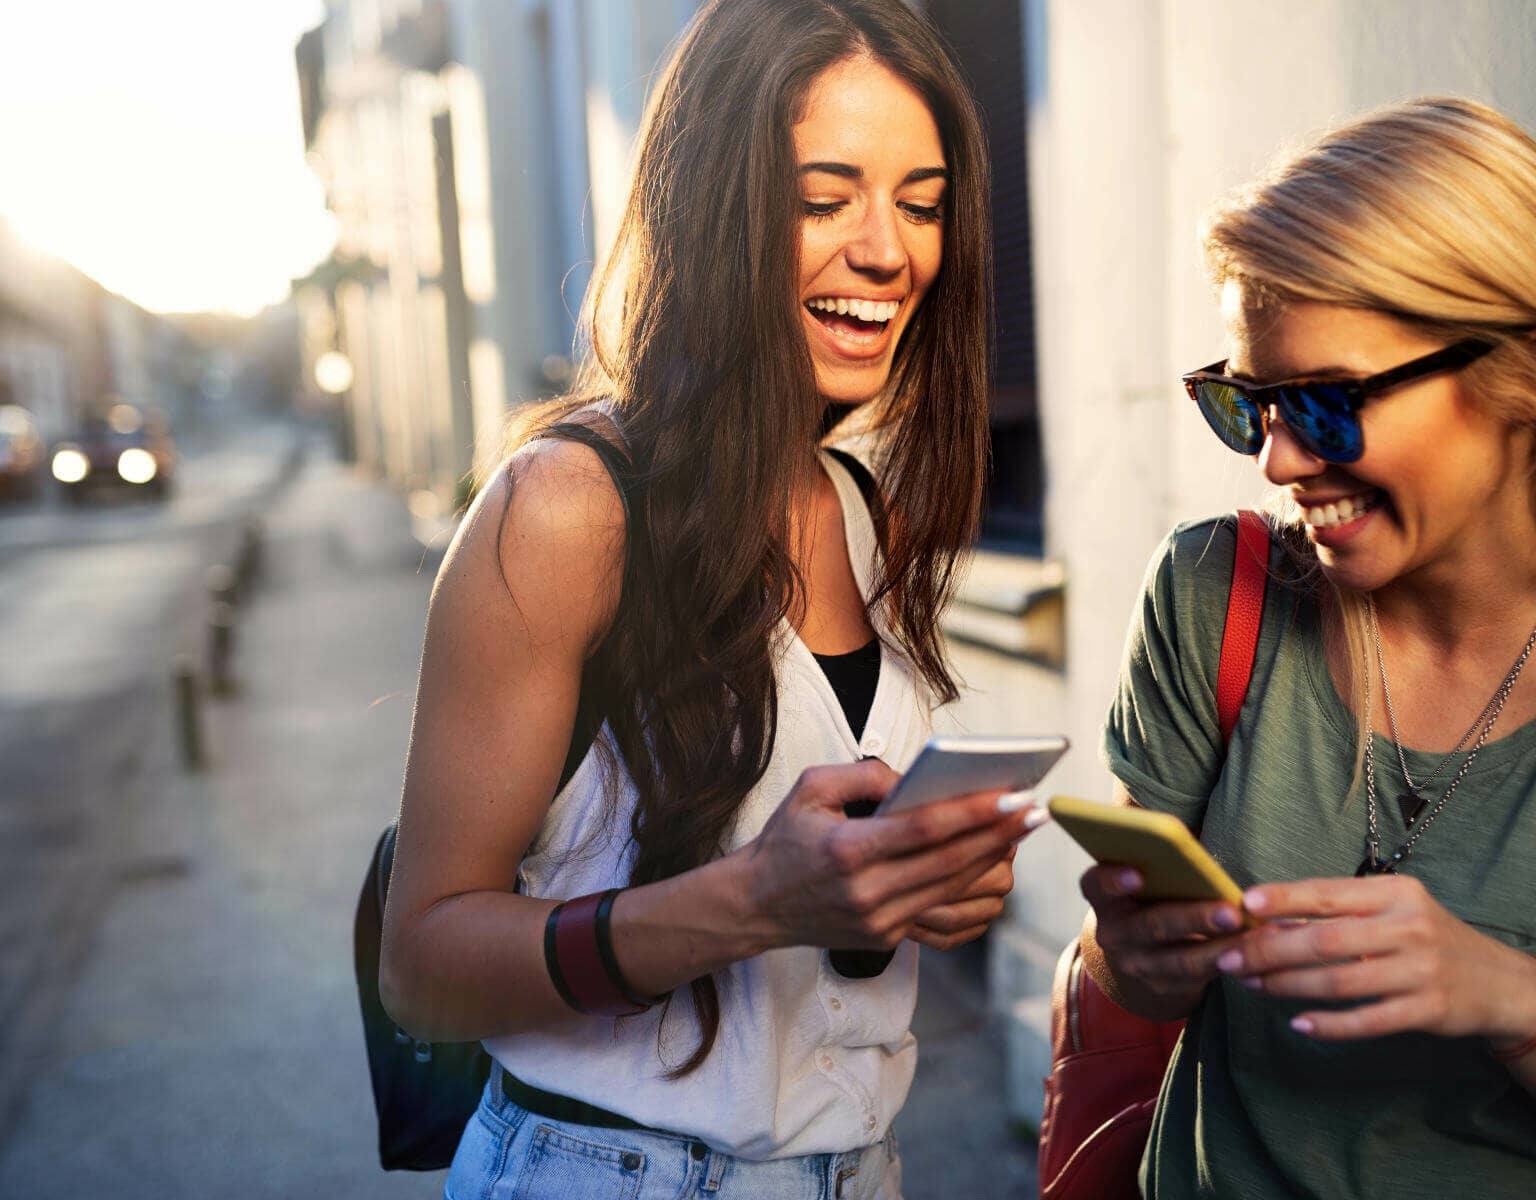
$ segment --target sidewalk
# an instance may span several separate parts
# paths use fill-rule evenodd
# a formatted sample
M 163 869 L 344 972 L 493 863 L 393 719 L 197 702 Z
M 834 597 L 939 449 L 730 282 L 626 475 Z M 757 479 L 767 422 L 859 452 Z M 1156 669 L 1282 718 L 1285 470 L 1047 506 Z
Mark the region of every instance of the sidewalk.
M 223 1195 L 242 1200 L 440 1195 L 441 1177 L 381 1173 L 374 1158 L 372 1112 L 351 972 L 351 918 L 361 875 L 378 830 L 396 810 L 430 576 L 399 499 L 315 456 L 266 517 L 265 572 L 239 618 L 235 658 L 240 694 L 207 710 L 209 769 L 196 777 L 180 774 L 165 743 L 148 752 L 152 786 L 128 848 L 130 868 L 65 1008 L 53 1061 L 0 1155 L 0 1194 L 48 1200 L 100 1195 L 161 1200 Z M 924 1046 L 913 1098 L 897 1124 L 907 1166 L 907 1198 L 1032 1195 L 1032 1154 L 1004 1127 L 1000 1036 L 986 1015 L 983 983 L 965 959 L 926 956 L 918 1032 Z

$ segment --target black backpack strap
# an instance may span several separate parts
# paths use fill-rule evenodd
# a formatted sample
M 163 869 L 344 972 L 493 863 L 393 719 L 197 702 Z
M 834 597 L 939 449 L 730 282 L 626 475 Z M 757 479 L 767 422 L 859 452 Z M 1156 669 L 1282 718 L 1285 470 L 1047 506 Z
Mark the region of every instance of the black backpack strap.
M 626 563 L 637 544 L 634 528 L 635 510 L 632 500 L 635 487 L 633 464 L 626 453 L 600 432 L 586 425 L 568 421 L 550 425 L 539 436 L 561 438 L 581 443 L 595 453 L 609 473 L 622 506 L 625 524 Z M 568 783 L 588 753 L 607 715 L 605 699 L 606 690 L 600 677 L 602 655 L 601 648 L 588 662 L 583 671 L 577 711 L 569 747 L 557 787 L 557 793 Z
M 560 422 L 545 428 L 538 437 L 556 437 L 581 443 L 596 453 L 610 475 L 622 505 L 626 528 L 626 543 L 633 542 L 629 532 L 633 517 L 631 501 L 633 465 L 625 451 L 616 446 L 612 440 L 593 428 L 574 422 Z
M 879 509 L 882 502 L 878 484 L 869 469 L 857 458 L 849 452 L 833 447 L 825 447 L 826 451 L 836 459 L 852 476 L 867 506 L 873 512 Z

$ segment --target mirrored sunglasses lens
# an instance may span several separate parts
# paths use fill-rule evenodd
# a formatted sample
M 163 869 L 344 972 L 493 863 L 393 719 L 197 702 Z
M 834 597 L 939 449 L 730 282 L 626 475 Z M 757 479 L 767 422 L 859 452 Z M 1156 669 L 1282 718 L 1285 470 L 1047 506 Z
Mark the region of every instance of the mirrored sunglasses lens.
M 1263 430 L 1257 406 L 1239 390 L 1229 385 L 1212 382 L 1201 382 L 1194 385 L 1199 408 L 1216 434 L 1229 448 L 1246 455 L 1257 454 L 1263 443 Z
M 1318 457 L 1330 462 L 1345 463 L 1357 460 L 1363 452 L 1363 440 L 1360 424 L 1347 392 L 1341 388 L 1325 384 L 1310 384 L 1304 387 L 1284 389 L 1280 397 L 1280 409 L 1285 422 L 1303 445 Z

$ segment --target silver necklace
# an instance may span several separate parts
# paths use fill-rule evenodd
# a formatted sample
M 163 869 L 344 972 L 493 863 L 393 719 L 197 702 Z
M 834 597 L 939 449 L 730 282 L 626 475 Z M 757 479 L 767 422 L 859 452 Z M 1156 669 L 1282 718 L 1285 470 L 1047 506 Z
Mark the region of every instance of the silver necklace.
M 1445 755 L 1422 781 L 1416 783 L 1410 774 L 1398 730 L 1373 598 L 1367 596 L 1368 621 L 1374 645 L 1379 673 L 1389 718 L 1390 736 L 1406 788 L 1396 799 L 1406 825 L 1411 826 L 1422 814 L 1429 801 L 1418 795 L 1434 781 L 1474 735 L 1493 709 L 1501 693 L 1497 689 L 1450 752 Z
M 1491 733 L 1536 642 L 1535 626 L 1524 647 L 1472 727 L 1476 729 L 1486 715 L 1486 723 L 1448 786 L 1430 811 L 1419 818 L 1428 800 L 1419 802 L 1409 822 L 1410 835 L 1388 858 L 1381 855 L 1377 817 L 1373 743 L 1374 732 L 1368 718 L 1364 760 L 1366 781 L 1367 823 L 1366 855 L 1355 872 L 1356 876 L 1395 873 L 1412 852 L 1414 846 L 1449 802 Z M 1384 662 L 1381 657 L 1379 635 L 1376 630 L 1374 605 L 1368 596 L 1368 611 L 1376 646 L 1384 691 L 1387 686 Z M 1467 740 L 1465 735 L 1459 745 L 1418 788 L 1425 787 Z M 1365 663 L 1367 683 L 1367 714 L 1370 710 L 1369 662 Z M 1396 745 L 1395 719 L 1388 700 L 1389 715 Z M 1398 752 L 1401 763 L 1402 751 L 1399 743 Z

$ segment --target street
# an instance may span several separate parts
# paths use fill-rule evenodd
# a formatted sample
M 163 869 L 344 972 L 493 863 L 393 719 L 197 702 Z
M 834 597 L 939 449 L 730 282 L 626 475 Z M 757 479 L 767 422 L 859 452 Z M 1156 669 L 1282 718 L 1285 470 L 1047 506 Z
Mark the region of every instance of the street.
M 379 1172 L 351 967 L 351 914 L 370 847 L 397 805 L 424 614 L 434 566 L 412 537 L 404 503 L 391 491 L 335 464 L 325 443 L 309 443 L 301 471 L 287 478 L 290 433 L 266 430 L 170 509 L 77 514 L 15 513 L 16 529 L 66 517 L 67 544 L 0 551 L 0 622 L 9 652 L 0 672 L 7 779 L 0 889 L 4 915 L 6 1111 L 0 1142 L 0 1195 L 252 1198 L 432 1196 L 441 1177 Z M 917 1029 L 923 1047 L 914 1095 L 898 1121 L 910 1200 L 953 1195 L 1026 1195 L 1033 1186 L 1032 1154 L 1007 1126 L 1002 1100 L 1001 1035 L 986 1006 L 981 947 L 949 956 L 926 954 Z M 265 531 L 262 571 L 239 610 L 234 659 L 235 695 L 203 704 L 207 768 L 189 773 L 179 763 L 168 664 L 179 653 L 201 649 L 205 567 L 226 560 L 252 505 Z
M 0 845 L 6 858 L 0 873 L 0 1117 L 8 1125 L 45 1043 L 60 995 L 107 900 L 133 865 L 122 852 L 151 756 L 172 728 L 170 669 L 177 656 L 201 651 L 202 567 L 225 552 L 239 521 L 260 503 L 288 462 L 294 435 L 284 427 L 258 427 L 187 459 L 176 498 L 167 503 L 117 502 L 75 509 L 49 499 L 0 511 L 0 623 L 6 652 L 0 656 L 0 759 L 7 767 L 0 793 Z

